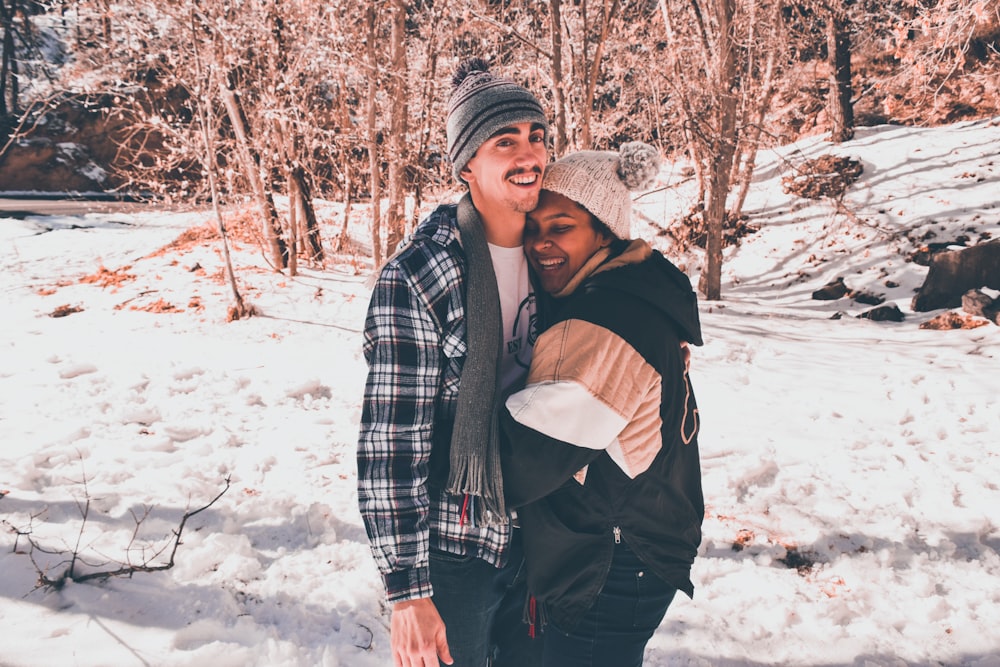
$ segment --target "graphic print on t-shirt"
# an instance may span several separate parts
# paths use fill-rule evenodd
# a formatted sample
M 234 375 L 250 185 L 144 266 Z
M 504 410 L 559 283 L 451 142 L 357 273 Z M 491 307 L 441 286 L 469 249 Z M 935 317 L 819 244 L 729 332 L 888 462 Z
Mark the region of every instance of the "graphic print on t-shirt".
M 535 298 L 529 277 L 527 261 L 523 253 L 523 248 L 504 248 L 490 244 L 489 248 L 496 276 L 501 308 L 503 340 L 503 354 L 500 361 L 501 387 L 506 391 L 520 389 L 526 378 L 535 340 L 538 334 Z
M 506 346 L 506 354 L 513 356 L 516 364 L 526 371 L 530 367 L 531 353 L 538 335 L 538 324 L 535 303 L 535 296 L 532 292 L 520 302 L 511 330 L 505 332 Z M 526 332 L 524 331 L 522 325 L 526 321 L 528 326 Z

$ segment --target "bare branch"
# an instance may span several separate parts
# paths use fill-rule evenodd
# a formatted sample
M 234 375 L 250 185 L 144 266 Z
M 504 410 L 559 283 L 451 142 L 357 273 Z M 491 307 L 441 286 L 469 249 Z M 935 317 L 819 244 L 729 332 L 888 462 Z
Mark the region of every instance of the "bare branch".
M 499 29 L 534 51 L 539 55 L 549 60 L 553 57 L 551 53 L 544 50 L 538 44 L 522 35 L 516 30 L 512 26 L 506 25 L 492 18 L 470 10 L 470 14 L 475 18 L 491 25 Z
M 131 555 L 141 526 L 151 514 L 152 508 L 147 506 L 141 516 L 131 512 L 135 526 L 125 551 L 125 559 L 114 567 L 83 573 L 77 571 L 79 563 L 90 568 L 99 568 L 108 562 L 98 564 L 87 561 L 81 546 L 82 536 L 86 527 L 90 508 L 90 497 L 88 492 L 83 503 L 77 503 L 81 513 L 81 524 L 76 545 L 71 551 L 47 549 L 34 538 L 32 529 L 18 529 L 4 519 L 3 524 L 15 533 L 15 553 L 18 540 L 24 538 L 28 543 L 28 556 L 36 570 L 37 578 L 34 590 L 41 588 L 59 590 L 68 581 L 79 583 L 94 580 L 104 581 L 113 577 L 130 576 L 139 572 L 157 572 L 171 569 L 175 566 L 177 552 L 181 544 L 185 527 L 190 519 L 213 506 L 231 487 L 231 478 L 226 476 L 224 488 L 211 500 L 196 509 L 185 512 L 176 529 L 172 530 L 173 539 L 146 555 L 144 546 L 141 562 L 132 564 Z M 67 558 L 54 564 L 41 564 L 35 554 L 67 555 Z M 169 547 L 169 556 L 166 562 L 154 563 Z M 55 576 L 49 573 L 54 570 L 60 570 Z

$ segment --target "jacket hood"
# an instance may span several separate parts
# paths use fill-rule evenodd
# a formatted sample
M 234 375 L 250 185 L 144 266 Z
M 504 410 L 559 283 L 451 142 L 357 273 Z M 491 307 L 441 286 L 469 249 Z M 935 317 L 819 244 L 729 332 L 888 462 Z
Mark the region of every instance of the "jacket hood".
M 645 241 L 635 240 L 612 245 L 610 258 L 591 273 L 580 289 L 586 291 L 601 289 L 615 290 L 632 294 L 664 313 L 678 325 L 682 338 L 695 345 L 703 345 L 699 314 L 696 295 L 687 276 L 658 251 L 651 249 Z

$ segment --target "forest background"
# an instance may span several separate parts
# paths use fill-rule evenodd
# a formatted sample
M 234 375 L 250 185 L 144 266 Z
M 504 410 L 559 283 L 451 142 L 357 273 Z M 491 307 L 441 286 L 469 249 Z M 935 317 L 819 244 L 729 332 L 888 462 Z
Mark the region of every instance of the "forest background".
M 540 95 L 552 119 L 552 156 L 579 149 L 615 147 L 624 141 L 646 140 L 689 167 L 681 176 L 698 182 L 695 205 L 660 223 L 681 250 L 693 245 L 705 249 L 699 289 L 707 299 L 720 299 L 723 248 L 747 232 L 741 209 L 751 183 L 758 149 L 825 132 L 833 142 L 848 140 L 857 126 L 884 124 L 932 125 L 1000 114 L 1000 2 L 989 0 L 474 0 L 460 6 L 440 0 L 129 0 L 0 0 L 3 57 L 0 69 L 0 190 L 100 192 L 216 205 L 220 231 L 242 227 L 263 246 L 273 268 L 295 274 L 300 261 L 321 265 L 325 252 L 343 250 L 355 202 L 363 202 L 370 234 L 362 246 L 377 267 L 433 203 L 455 188 L 444 150 L 444 118 L 451 77 L 461 59 L 479 57 Z M 339 221 L 319 219 L 313 202 L 318 198 L 343 202 Z M 323 238 L 334 238 L 334 248 L 323 248 Z

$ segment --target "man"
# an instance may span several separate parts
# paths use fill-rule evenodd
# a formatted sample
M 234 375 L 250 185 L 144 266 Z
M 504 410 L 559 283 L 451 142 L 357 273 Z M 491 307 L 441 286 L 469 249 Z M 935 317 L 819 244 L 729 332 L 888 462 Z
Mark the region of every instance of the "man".
M 418 226 L 409 244 L 383 267 L 374 289 L 365 326 L 363 351 L 369 364 L 358 447 L 359 505 L 392 609 L 391 644 L 396 667 L 436 667 L 441 662 L 462 667 L 484 667 L 494 643 L 499 643 L 498 665 L 532 664 L 514 643 L 528 634 L 524 625 L 510 637 L 526 598 L 512 589 L 522 560 L 517 536 L 505 509 L 499 459 L 496 418 L 504 397 L 523 386 L 536 328 L 535 300 L 522 247 L 525 213 L 536 207 L 547 157 L 547 122 L 540 103 L 529 91 L 509 80 L 492 75 L 483 61 L 474 59 L 460 66 L 448 106 L 447 139 L 454 175 L 470 189 L 457 205 L 440 206 Z M 505 612 L 517 617 L 513 624 L 496 622 Z

